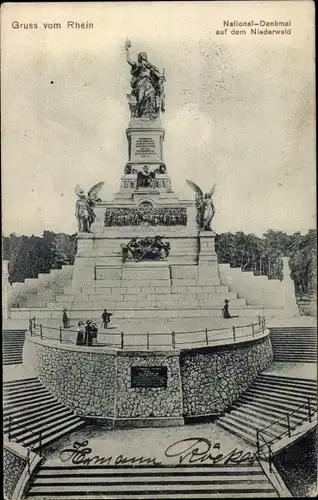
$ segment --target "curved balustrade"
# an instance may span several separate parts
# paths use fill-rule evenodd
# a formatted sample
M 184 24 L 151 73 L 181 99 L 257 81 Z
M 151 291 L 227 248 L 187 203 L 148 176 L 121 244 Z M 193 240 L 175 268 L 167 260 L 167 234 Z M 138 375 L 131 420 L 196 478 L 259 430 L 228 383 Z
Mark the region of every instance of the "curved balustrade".
M 173 331 L 167 332 L 158 332 L 136 333 L 130 334 L 123 332 L 99 332 L 97 337 L 105 336 L 114 338 L 114 341 L 103 343 L 99 342 L 99 346 L 121 349 L 142 348 L 146 347 L 147 349 L 158 348 L 188 348 L 214 346 L 246 341 L 258 338 L 267 332 L 266 327 L 265 318 L 259 316 L 257 323 L 253 323 L 246 325 L 231 326 L 230 328 L 218 328 L 210 329 L 206 328 L 201 330 L 178 332 Z M 61 343 L 65 343 L 74 344 L 78 330 L 68 328 L 68 329 L 59 328 L 36 323 L 36 318 L 29 319 L 29 331 L 31 336 L 38 336 L 42 339 L 58 340 Z M 141 338 L 142 343 L 130 343 L 131 339 Z M 51 332 L 57 332 L 54 334 L 48 335 Z M 155 340 L 162 340 L 159 343 Z

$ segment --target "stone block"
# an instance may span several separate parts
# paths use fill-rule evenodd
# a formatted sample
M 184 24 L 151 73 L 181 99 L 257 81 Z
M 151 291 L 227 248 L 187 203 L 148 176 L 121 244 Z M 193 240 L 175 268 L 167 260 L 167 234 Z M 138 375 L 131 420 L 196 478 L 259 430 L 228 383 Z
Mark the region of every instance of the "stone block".
M 216 285 L 214 286 L 220 285 L 220 279 L 216 277 L 205 277 L 203 276 L 197 280 L 197 284 L 204 286 L 203 285 L 209 286 L 214 285 Z
M 143 280 L 143 279 L 151 281 L 162 280 L 170 280 L 170 274 L 168 266 L 163 268 L 157 267 L 152 268 L 142 268 L 138 269 L 130 268 L 132 269 L 127 268 L 123 268 L 123 280 L 128 280 L 133 283 L 136 280 Z
M 197 278 L 198 268 L 197 266 L 175 266 L 171 265 L 171 273 L 172 279 L 195 279 Z
M 142 286 L 140 287 L 141 293 L 154 293 L 155 291 L 155 286 Z
M 173 286 L 172 284 L 171 289 L 171 293 L 174 294 L 181 294 L 187 292 L 187 288 L 189 287 L 183 286 Z
M 158 294 L 169 294 L 171 291 L 170 286 L 155 286 L 155 293 Z
M 116 289 L 117 291 L 117 288 L 107 287 L 96 286 L 96 293 L 99 294 L 107 295 L 111 295 L 113 289 Z
M 136 279 L 132 280 L 124 279 L 122 281 L 123 286 L 135 286 L 139 287 L 160 286 L 170 286 L 170 279 L 158 279 L 154 280 L 142 279 Z
M 187 286 L 185 287 L 192 286 L 196 286 L 197 284 L 197 280 L 193 278 L 194 279 L 173 279 L 172 282 L 172 286 Z
M 103 276 L 103 279 L 121 279 L 122 275 L 122 266 L 115 267 L 105 266 L 97 264 L 96 263 L 95 269 L 96 275 L 101 276 Z
M 123 281 L 119 280 L 111 280 L 99 279 L 95 279 L 97 280 L 93 283 L 97 286 L 95 287 L 117 288 L 121 286 L 122 283 L 124 285 L 122 286 L 127 286 L 127 284 L 124 284 Z
M 129 295 L 133 295 L 142 293 L 143 287 L 133 287 L 135 286 L 129 287 L 128 286 L 125 288 L 121 288 L 121 290 L 125 290 L 127 291 L 123 293 L 127 293 Z

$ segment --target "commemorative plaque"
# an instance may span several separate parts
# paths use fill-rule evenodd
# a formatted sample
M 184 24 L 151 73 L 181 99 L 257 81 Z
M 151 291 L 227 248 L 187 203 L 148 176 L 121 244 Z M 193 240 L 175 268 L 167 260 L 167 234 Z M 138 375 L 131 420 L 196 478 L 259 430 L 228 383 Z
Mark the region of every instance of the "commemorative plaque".
M 143 135 L 132 133 L 132 149 L 131 160 L 134 161 L 162 161 L 161 149 L 160 144 L 160 136 L 154 133 L 151 135 Z
M 131 369 L 131 388 L 167 388 L 167 366 L 132 366 Z

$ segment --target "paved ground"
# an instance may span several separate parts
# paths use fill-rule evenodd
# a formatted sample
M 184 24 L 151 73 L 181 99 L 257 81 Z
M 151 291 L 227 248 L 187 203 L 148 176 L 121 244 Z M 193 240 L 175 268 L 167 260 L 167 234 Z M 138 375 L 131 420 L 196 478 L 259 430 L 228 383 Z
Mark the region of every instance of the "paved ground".
M 267 325 L 270 327 L 280 327 L 284 326 L 297 327 L 317 327 L 317 317 L 311 316 L 293 316 L 295 317 L 287 318 L 271 318 L 267 320 Z
M 206 345 L 206 327 L 208 331 L 208 337 L 209 345 L 228 343 L 234 342 L 233 331 L 235 325 L 235 335 L 236 341 L 240 339 L 245 340 L 252 335 L 252 322 L 255 326 L 254 331 L 256 335 L 259 329 L 258 322 L 258 317 L 249 316 L 229 319 L 215 318 L 209 320 L 202 318 L 179 318 L 159 320 L 154 319 L 113 321 L 105 331 L 99 323 L 98 341 L 100 345 L 120 347 L 121 341 L 121 332 L 124 332 L 124 347 L 147 347 L 147 332 L 150 332 L 149 341 L 150 348 L 172 348 L 172 332 L 176 332 L 175 339 L 176 347 L 190 347 Z M 43 338 L 59 340 L 60 335 L 59 329 L 61 325 L 59 320 L 43 320 L 42 331 Z M 63 343 L 76 343 L 77 329 L 76 323 L 71 321 L 71 327 L 62 331 Z M 28 328 L 28 321 L 23 322 L 14 320 L 4 322 L 4 328 L 12 329 L 21 328 Z M 39 325 L 35 330 L 36 335 L 40 334 Z
M 3 366 L 3 382 L 6 382 L 18 380 L 23 380 L 21 379 L 36 377 L 36 375 L 31 373 L 21 364 L 22 365 L 9 365 Z
M 199 318 L 173 318 L 153 319 L 117 320 L 114 318 L 110 325 L 110 331 L 120 332 L 124 331 L 128 333 L 145 332 L 168 332 L 172 330 L 177 332 L 186 331 L 193 331 L 206 328 L 210 329 L 221 328 L 230 328 L 234 325 L 245 325 L 258 322 L 258 316 L 242 316 L 237 318 L 225 319 L 217 316 L 210 320 Z M 317 318 L 312 316 L 298 316 L 291 318 L 266 318 L 266 322 L 267 326 L 276 327 L 282 326 L 317 327 Z M 3 329 L 11 329 L 28 328 L 28 320 L 19 320 L 3 319 Z M 43 319 L 42 323 L 49 326 L 59 327 L 63 324 L 59 320 Z M 100 332 L 104 331 L 99 323 Z M 71 328 L 76 328 L 75 321 Z M 82 318 L 86 320 L 91 318 Z
M 154 458 L 165 464 L 179 464 L 179 456 L 167 457 L 164 452 L 171 445 L 179 441 L 191 438 L 190 442 L 180 443 L 170 450 L 171 455 L 183 451 L 193 445 L 200 438 L 208 440 L 208 443 L 203 441 L 195 446 L 203 452 L 207 452 L 210 445 L 210 453 L 214 456 L 228 453 L 235 449 L 244 453 L 254 453 L 255 448 L 242 440 L 222 429 L 213 423 L 211 423 L 178 427 L 152 428 L 108 430 L 88 428 L 74 432 L 59 443 L 47 458 L 46 465 L 63 465 L 59 454 L 63 449 L 71 448 L 75 441 L 79 442 L 90 441 L 86 446 L 92 449 L 91 456 L 99 455 L 105 457 L 122 455 L 129 458 L 136 457 Z M 68 461 L 68 465 L 72 464 Z
M 273 362 L 271 366 L 266 370 L 263 373 L 280 376 L 299 378 L 305 378 L 315 380 L 317 380 L 317 365 L 314 363 L 306 363 L 284 362 Z

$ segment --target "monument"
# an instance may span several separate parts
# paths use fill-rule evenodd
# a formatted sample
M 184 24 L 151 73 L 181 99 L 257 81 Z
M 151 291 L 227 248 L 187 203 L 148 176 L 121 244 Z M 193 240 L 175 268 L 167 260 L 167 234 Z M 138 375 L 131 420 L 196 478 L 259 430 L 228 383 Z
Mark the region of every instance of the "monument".
M 64 402 L 81 416 L 105 422 L 114 427 L 163 426 L 182 425 L 188 419 L 206 416 L 214 418 L 222 413 L 225 409 L 272 360 L 272 350 L 268 332 L 260 317 L 284 310 L 285 296 L 279 283 L 270 282 L 267 290 L 267 277 L 237 276 L 241 271 L 218 263 L 212 226 L 215 209 L 213 199 L 215 184 L 206 193 L 190 179 L 186 181 L 195 194 L 195 199 L 181 200 L 172 188 L 168 166 L 164 160 L 164 146 L 165 130 L 161 123 L 161 116 L 165 109 L 164 90 L 166 75 L 149 62 L 147 53 L 140 53 L 134 63 L 130 55 L 131 42 L 125 43 L 126 59 L 131 68 L 131 91 L 128 97 L 129 120 L 126 131 L 127 153 L 119 190 L 110 201 L 103 201 L 100 194 L 104 182 L 97 183 L 86 194 L 78 185 L 75 190 L 77 197 L 75 213 L 78 225 L 77 250 L 72 273 L 72 283 L 43 308 L 17 311 L 17 315 L 36 316 L 40 335 L 30 335 L 25 345 L 24 356 L 30 368 L 60 401 Z M 100 321 L 102 310 L 111 311 L 117 325 L 110 331 L 99 332 L 103 340 L 98 346 L 73 344 L 64 341 L 68 332 L 59 331 L 60 338 L 51 344 L 43 337 L 42 319 L 60 320 L 62 310 L 66 308 L 73 324 L 81 320 Z M 230 301 L 234 313 L 221 316 L 224 303 Z M 245 292 L 250 292 L 253 279 L 252 298 L 258 302 L 246 305 Z M 239 315 L 242 326 L 228 323 Z M 236 290 L 233 285 L 243 287 L 244 294 Z M 75 388 L 79 382 L 81 389 L 80 398 Z M 264 309 L 265 295 L 269 301 Z M 195 326 L 189 331 L 188 323 Z
M 121 288 L 122 295 L 129 294 L 130 290 L 124 291 L 124 287 L 134 288 L 139 297 L 134 303 L 135 309 L 157 308 L 154 287 L 166 287 L 166 293 L 162 298 L 174 305 L 174 311 L 178 310 L 178 296 L 170 294 L 173 280 L 190 280 L 194 287 L 204 285 L 220 285 L 214 242 L 215 234 L 212 230 L 211 224 L 215 211 L 212 199 L 216 185 L 205 195 L 193 181 L 186 181 L 195 193 L 195 200 L 181 200 L 173 190 L 168 172 L 170 167 L 164 162 L 164 146 L 165 132 L 160 119 L 165 110 L 165 89 L 166 75 L 150 62 L 147 54 L 141 51 L 134 62 L 131 53 L 131 43 L 128 39 L 125 44 L 126 60 L 131 69 L 130 92 L 127 96 L 130 117 L 126 131 L 127 143 L 127 161 L 124 166 L 119 190 L 114 196 L 112 201 L 103 201 L 97 197 L 103 183 L 99 183 L 90 190 L 87 195 L 77 186 L 76 193 L 79 198 L 76 205 L 76 214 L 78 222 L 78 252 L 75 260 L 72 286 L 76 295 L 71 309 L 83 310 L 84 303 L 78 292 L 79 288 L 94 295 L 97 287 L 112 288 L 109 299 L 114 299 L 114 288 Z M 126 310 L 125 317 L 129 317 L 129 297 L 124 296 L 121 303 L 111 301 L 111 308 Z M 193 297 L 179 296 L 180 302 L 194 307 Z M 86 304 L 88 311 L 92 304 Z
M 184 179 L 195 195 L 193 199 L 181 200 L 172 187 L 169 170 L 178 166 L 166 164 L 164 154 L 165 130 L 161 121 L 165 108 L 165 86 L 167 78 L 164 69 L 159 70 L 144 51 L 134 58 L 131 54 L 131 42 L 127 39 L 124 49 L 126 56 L 131 75 L 128 98 L 126 135 L 127 141 L 127 155 L 123 163 L 119 190 L 114 195 L 112 200 L 106 201 L 101 198 L 103 182 L 99 182 L 88 190 L 87 194 L 77 185 L 75 191 L 77 198 L 75 212 L 78 227 L 77 240 L 77 252 L 72 271 L 72 277 L 63 293 L 48 300 L 46 307 L 13 311 L 13 316 L 17 319 L 24 317 L 48 318 L 54 320 L 61 317 L 61 310 L 67 309 L 73 322 L 86 318 L 100 320 L 101 311 L 106 307 L 113 312 L 114 318 L 124 331 L 127 320 L 141 324 L 155 320 L 160 331 L 167 332 L 167 319 L 173 331 L 175 323 L 184 328 L 185 317 L 196 326 L 201 321 L 212 329 L 216 319 L 220 320 L 225 299 L 230 300 L 234 317 L 247 317 L 263 315 L 281 315 L 286 307 L 285 293 L 280 282 L 232 268 L 227 264 L 218 264 L 213 227 L 215 182 L 205 179 L 213 188 L 204 191 L 192 180 Z

